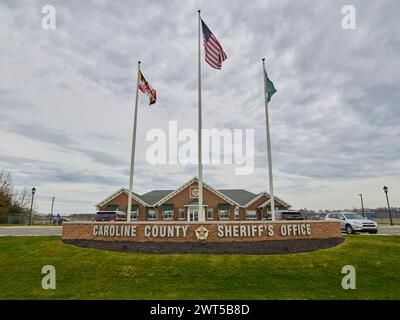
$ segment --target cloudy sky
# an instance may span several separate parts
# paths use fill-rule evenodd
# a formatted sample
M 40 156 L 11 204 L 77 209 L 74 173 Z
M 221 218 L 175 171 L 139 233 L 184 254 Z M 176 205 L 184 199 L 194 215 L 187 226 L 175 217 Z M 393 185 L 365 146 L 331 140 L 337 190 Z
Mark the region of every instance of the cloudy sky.
M 366 207 L 386 206 L 382 185 L 389 185 L 392 206 L 400 206 L 400 89 L 400 37 L 399 2 L 395 0 L 373 1 L 350 1 L 356 10 L 356 30 L 342 29 L 342 9 L 349 1 L 264 0 L 260 1 L 27 1 L 4 0 L 0 4 L 0 168 L 12 171 L 16 188 L 36 186 L 38 198 L 36 210 L 48 213 L 52 196 L 56 197 L 56 213 L 92 212 L 96 203 L 120 187 L 128 185 L 130 150 L 132 135 L 136 61 L 141 59 L 143 74 L 157 90 L 158 102 L 149 108 L 145 95 L 139 96 L 139 105 L 135 191 L 141 193 L 156 188 L 175 188 L 196 174 L 196 165 L 149 165 L 144 154 L 151 143 L 146 140 L 146 133 L 153 128 L 167 129 L 169 120 L 177 120 L 179 129 L 197 128 L 197 9 L 202 9 L 202 17 L 220 41 L 228 57 L 220 72 L 203 63 L 203 122 L 205 128 L 255 129 L 255 171 L 249 176 L 235 176 L 235 166 L 210 165 L 204 166 L 204 180 L 217 188 L 245 188 L 257 193 L 267 188 L 265 123 L 261 59 L 266 56 L 268 73 L 278 90 L 270 105 L 270 112 L 275 190 L 277 195 L 291 203 L 296 208 L 351 208 L 360 206 L 358 193 L 363 193 Z M 43 30 L 41 8 L 49 3 L 56 8 L 56 30 Z

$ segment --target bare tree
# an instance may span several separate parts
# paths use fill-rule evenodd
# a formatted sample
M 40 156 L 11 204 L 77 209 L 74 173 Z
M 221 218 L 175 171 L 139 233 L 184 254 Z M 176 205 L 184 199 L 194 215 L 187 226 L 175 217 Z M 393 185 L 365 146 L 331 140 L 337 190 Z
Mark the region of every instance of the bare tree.
M 27 188 L 23 188 L 22 190 L 14 192 L 12 201 L 12 205 L 10 209 L 10 213 L 17 214 L 21 214 L 25 216 L 29 215 L 30 201 L 30 192 Z
M 13 185 L 12 180 L 12 176 L 10 172 L 5 170 L 1 170 L 0 173 L 0 218 L 3 217 L 3 221 L 5 216 L 12 214 L 22 215 L 25 217 L 29 214 L 30 202 L 30 191 L 25 188 L 15 191 Z
M 13 201 L 12 197 L 13 193 L 13 187 L 11 173 L 7 171 L 1 169 L 0 174 L 0 216 L 4 215 L 8 213 Z

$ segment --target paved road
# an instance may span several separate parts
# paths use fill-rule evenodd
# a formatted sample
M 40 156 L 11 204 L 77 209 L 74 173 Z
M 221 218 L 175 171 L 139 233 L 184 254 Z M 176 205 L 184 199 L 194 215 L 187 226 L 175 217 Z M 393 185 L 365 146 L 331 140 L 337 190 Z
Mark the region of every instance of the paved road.
M 0 227 L 0 236 L 42 236 L 57 235 L 61 235 L 62 226 L 24 226 L 18 227 L 20 226 L 17 227 Z
M 387 225 L 389 226 L 379 226 L 379 229 L 378 234 L 398 235 L 400 235 L 400 226 L 391 226 Z
M 60 226 L 23 226 L 19 227 L 0 227 L 0 236 L 42 236 L 57 235 L 61 235 L 62 227 Z M 400 235 L 400 226 L 380 226 L 378 235 Z

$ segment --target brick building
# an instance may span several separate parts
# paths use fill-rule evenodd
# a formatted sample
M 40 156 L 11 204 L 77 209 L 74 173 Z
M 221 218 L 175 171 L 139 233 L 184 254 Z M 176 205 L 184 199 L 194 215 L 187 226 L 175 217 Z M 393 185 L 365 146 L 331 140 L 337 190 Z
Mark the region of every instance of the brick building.
M 133 193 L 132 198 L 132 220 L 145 221 L 198 221 L 198 182 L 196 177 L 195 177 L 175 190 L 154 190 L 141 195 Z M 257 194 L 241 189 L 216 189 L 203 182 L 203 204 L 206 220 L 260 220 L 266 216 L 266 210 L 270 210 L 270 197 L 268 193 L 264 192 Z M 129 190 L 122 188 L 117 191 L 96 205 L 97 210 L 114 210 L 127 211 L 127 207 Z M 275 209 L 288 209 L 290 204 L 275 196 Z

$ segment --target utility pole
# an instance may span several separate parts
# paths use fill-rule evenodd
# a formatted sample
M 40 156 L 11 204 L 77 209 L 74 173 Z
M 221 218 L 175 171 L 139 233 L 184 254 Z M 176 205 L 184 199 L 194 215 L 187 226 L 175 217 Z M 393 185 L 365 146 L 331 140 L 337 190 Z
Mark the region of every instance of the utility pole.
M 365 214 L 363 200 L 363 195 L 361 194 L 357 194 L 360 196 L 362 209 L 362 213 L 365 218 Z
M 50 217 L 50 224 L 52 224 L 52 218 L 53 214 L 54 202 L 55 198 L 53 195 L 52 200 L 51 206 Z

